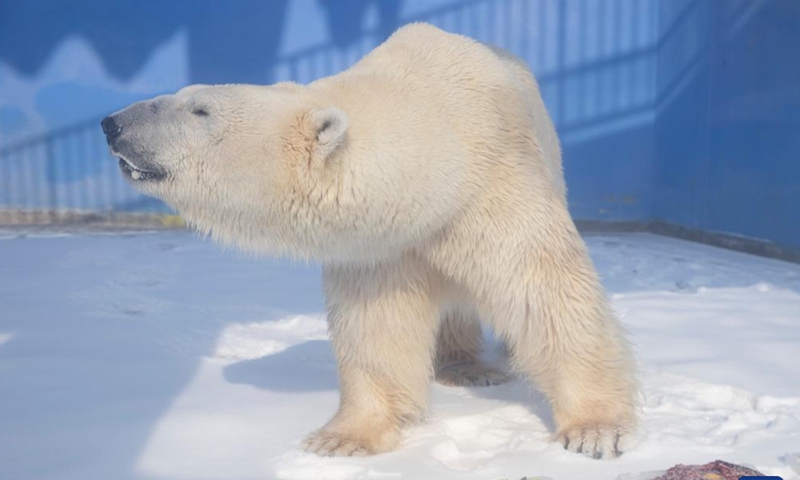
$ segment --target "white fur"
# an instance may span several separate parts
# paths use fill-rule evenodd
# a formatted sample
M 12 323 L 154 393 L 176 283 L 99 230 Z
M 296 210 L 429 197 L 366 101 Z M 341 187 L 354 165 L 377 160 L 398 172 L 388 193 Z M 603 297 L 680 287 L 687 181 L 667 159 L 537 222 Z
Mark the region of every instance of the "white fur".
M 194 87 L 163 101 L 161 112 L 145 123 L 152 129 L 139 135 L 150 157 L 170 173 L 165 181 L 136 183 L 143 191 L 164 198 L 201 231 L 252 252 L 291 256 L 322 261 L 332 344 L 338 362 L 342 394 L 340 410 L 328 424 L 306 440 L 305 449 L 323 454 L 371 454 L 390 450 L 400 444 L 402 428 L 423 415 L 434 368 L 448 384 L 497 383 L 504 375 L 480 364 L 480 317 L 508 344 L 515 369 L 532 380 L 552 402 L 557 437 L 569 450 L 607 458 L 626 448 L 636 425 L 636 388 L 632 358 L 622 329 L 611 311 L 583 243 L 568 213 L 558 140 L 532 75 L 520 60 L 469 39 L 421 23 L 406 26 L 346 72 L 303 86 L 286 82 L 268 87 L 242 86 Z M 207 117 L 195 118 L 188 112 L 199 103 L 210 109 Z

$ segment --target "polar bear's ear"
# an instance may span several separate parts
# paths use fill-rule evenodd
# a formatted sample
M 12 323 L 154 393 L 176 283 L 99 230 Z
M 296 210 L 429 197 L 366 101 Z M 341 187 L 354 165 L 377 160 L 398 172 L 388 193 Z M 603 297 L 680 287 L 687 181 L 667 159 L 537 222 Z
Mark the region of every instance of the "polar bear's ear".
M 346 113 L 340 109 L 335 107 L 320 109 L 316 109 L 311 112 L 310 117 L 315 136 L 316 144 L 315 152 L 321 159 L 327 159 L 343 141 L 348 127 L 348 118 Z

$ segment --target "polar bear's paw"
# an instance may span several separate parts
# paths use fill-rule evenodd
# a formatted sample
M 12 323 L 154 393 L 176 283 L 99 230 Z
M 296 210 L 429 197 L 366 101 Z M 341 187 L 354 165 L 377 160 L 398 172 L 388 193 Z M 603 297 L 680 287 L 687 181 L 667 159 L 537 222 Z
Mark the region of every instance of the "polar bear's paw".
M 351 429 L 329 428 L 323 428 L 309 435 L 302 443 L 302 448 L 306 451 L 323 456 L 366 456 L 388 451 L 395 447 L 399 441 L 399 435 L 392 430 L 383 432 L 374 431 L 374 425 L 370 425 L 372 429 L 357 429 L 361 434 L 352 433 Z
M 477 387 L 499 385 L 507 382 L 510 378 L 510 373 L 503 370 L 477 361 L 475 362 L 467 362 L 448 365 L 437 369 L 435 376 L 436 381 L 445 386 Z
M 340 433 L 330 432 L 323 429 L 313 433 L 306 438 L 302 444 L 302 448 L 306 451 L 323 456 L 365 456 L 371 453 L 368 446 L 365 442 L 352 438 Z
M 610 459 L 618 457 L 634 445 L 634 435 L 629 428 L 615 425 L 598 425 L 575 426 L 562 430 L 556 434 L 556 439 L 568 451 L 597 459 Z

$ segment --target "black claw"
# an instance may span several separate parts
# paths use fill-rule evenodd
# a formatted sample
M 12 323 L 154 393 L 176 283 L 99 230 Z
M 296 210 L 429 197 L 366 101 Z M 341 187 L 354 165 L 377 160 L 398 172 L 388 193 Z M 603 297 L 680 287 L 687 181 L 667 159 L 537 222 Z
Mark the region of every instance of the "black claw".
M 583 441 L 582 441 L 576 452 L 577 453 L 582 454 L 583 452 L 583 445 L 584 445 Z

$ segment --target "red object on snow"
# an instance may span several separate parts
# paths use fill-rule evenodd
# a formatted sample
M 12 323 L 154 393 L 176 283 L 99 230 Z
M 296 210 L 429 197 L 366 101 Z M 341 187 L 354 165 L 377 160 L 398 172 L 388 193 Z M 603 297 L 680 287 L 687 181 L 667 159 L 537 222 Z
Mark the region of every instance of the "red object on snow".
M 663 475 L 653 480 L 738 480 L 743 476 L 766 476 L 756 470 L 718 460 L 703 465 L 677 465 L 671 468 Z

